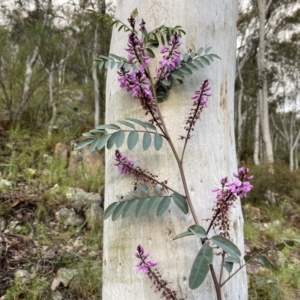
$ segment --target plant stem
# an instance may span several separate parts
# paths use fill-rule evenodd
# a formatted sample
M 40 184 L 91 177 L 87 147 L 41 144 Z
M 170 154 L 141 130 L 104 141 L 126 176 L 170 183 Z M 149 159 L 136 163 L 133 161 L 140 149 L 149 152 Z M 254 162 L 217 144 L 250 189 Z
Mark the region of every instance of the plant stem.
M 224 263 L 225 255 L 225 251 L 223 251 L 222 254 L 222 258 L 221 267 L 219 279 L 219 286 L 221 283 L 223 273 Z
M 218 281 L 215 273 L 214 268 L 212 264 L 209 264 L 210 271 L 212 276 L 216 292 L 217 296 L 217 300 L 222 300 L 221 289 L 221 287 L 218 283 Z

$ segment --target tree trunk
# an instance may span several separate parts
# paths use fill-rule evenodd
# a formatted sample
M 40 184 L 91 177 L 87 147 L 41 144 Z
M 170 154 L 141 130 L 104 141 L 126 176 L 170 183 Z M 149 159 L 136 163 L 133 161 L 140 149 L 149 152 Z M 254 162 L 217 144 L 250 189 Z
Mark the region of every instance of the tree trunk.
M 36 46 L 30 59 L 29 56 L 26 63 L 25 78 L 23 88 L 23 92 L 21 98 L 21 103 L 19 108 L 16 114 L 15 120 L 20 120 L 21 116 L 26 109 L 27 105 L 30 95 L 30 87 L 33 70 L 34 67 L 37 61 L 39 54 L 39 50 L 38 46 Z
M 94 125 L 95 127 L 99 125 L 100 107 L 100 85 L 99 80 L 97 74 L 98 69 L 97 68 L 93 68 L 92 75 L 94 86 L 94 102 L 95 106 L 94 119 Z M 99 34 L 99 24 L 100 23 L 96 22 L 94 35 L 93 52 L 93 61 L 94 61 L 98 58 L 99 52 L 98 54 Z M 97 0 L 97 5 L 98 13 L 100 10 L 100 0 Z
M 237 112 L 238 116 L 237 129 L 237 158 L 239 163 L 241 158 L 240 155 L 242 148 L 242 142 L 243 124 L 242 105 L 242 101 L 244 94 L 243 96 L 244 90 L 244 84 L 243 79 L 241 73 L 241 69 L 240 65 L 235 69 L 237 69 L 239 80 L 241 85 L 238 98 L 238 105 Z
M 184 163 L 188 186 L 197 215 L 203 227 L 207 228 L 210 223 L 203 220 L 212 217 L 212 208 L 215 202 L 215 195 L 211 192 L 211 188 L 220 186 L 220 179 L 237 170 L 234 131 L 233 107 L 235 67 L 237 4 L 236 0 L 186 1 L 177 0 L 153 1 L 117 0 L 116 17 L 126 23 L 131 12 L 137 7 L 139 12 L 137 22 L 144 18 L 148 31 L 163 25 L 172 26 L 181 25 L 188 34 L 182 38 L 181 52 L 186 52 L 190 49 L 196 51 L 201 47 L 213 46 L 213 51 L 223 59 L 214 61 L 212 65 L 185 77 L 183 85 L 173 81 L 173 86 L 166 101 L 160 104 L 163 117 L 177 151 L 181 153 L 183 146 L 183 141 L 179 139 L 179 135 L 184 133 L 184 124 L 192 106 L 191 97 L 204 79 L 210 80 L 212 96 L 207 108 L 203 112 L 187 148 Z M 130 300 L 134 299 L 145 300 L 161 299 L 161 294 L 153 290 L 151 282 L 142 274 L 136 274 L 135 267 L 137 260 L 134 255 L 138 244 L 143 245 L 153 259 L 158 260 L 158 266 L 165 279 L 170 283 L 170 287 L 178 291 L 182 298 L 208 300 L 217 299 L 211 275 L 206 280 L 197 290 L 188 289 L 188 279 L 192 264 L 200 248 L 199 240 L 191 238 L 172 240 L 174 236 L 184 231 L 194 223 L 191 214 L 185 215 L 172 204 L 169 209 L 161 218 L 154 215 L 137 219 L 133 217 L 118 220 L 113 223 L 111 219 L 104 221 L 103 268 L 103 300 L 114 299 Z M 140 144 L 130 152 L 125 147 L 120 150 L 130 156 L 137 165 L 159 175 L 159 180 L 168 180 L 168 184 L 183 194 L 183 188 L 178 169 L 167 142 L 159 152 L 152 150 L 143 151 Z M 111 123 L 130 117 L 135 117 L 149 122 L 150 117 L 144 115 L 137 99 L 133 99 L 126 91 L 120 89 L 116 70 L 108 70 L 106 98 L 106 123 Z M 106 164 L 105 207 L 116 201 L 115 195 L 124 195 L 133 189 L 132 178 L 120 175 L 114 165 L 114 151 L 110 150 L 106 152 Z M 247 282 L 245 268 L 240 273 L 224 285 L 222 292 L 223 299 L 234 300 L 247 298 Z M 231 214 L 231 237 L 243 254 L 243 219 L 240 205 L 238 202 Z M 125 56 L 128 34 L 114 28 L 112 38 L 110 53 Z M 218 274 L 220 261 L 218 257 L 213 261 Z M 157 67 L 152 63 L 152 72 Z M 161 57 L 157 49 L 156 56 Z
M 259 98 L 258 96 L 256 112 L 256 117 L 254 135 L 254 156 L 253 154 L 254 163 L 256 166 L 260 165 L 259 153 L 260 145 L 260 103 Z
M 259 48 L 257 61 L 258 63 L 259 83 L 260 81 L 259 92 L 260 102 L 261 116 L 260 121 L 261 123 L 262 135 L 264 146 L 266 161 L 271 167 L 274 161 L 273 154 L 272 143 L 269 124 L 268 96 L 267 81 L 266 74 L 265 51 L 265 23 L 266 5 L 265 0 L 258 0 L 259 16 Z
M 53 82 L 54 66 L 54 62 L 52 62 L 51 65 L 50 70 L 46 70 L 49 76 L 48 80 L 49 90 L 49 101 L 52 108 L 52 114 L 48 129 L 48 136 L 51 137 L 53 128 L 54 127 L 54 123 L 56 119 L 57 111 L 57 104 L 53 96 Z

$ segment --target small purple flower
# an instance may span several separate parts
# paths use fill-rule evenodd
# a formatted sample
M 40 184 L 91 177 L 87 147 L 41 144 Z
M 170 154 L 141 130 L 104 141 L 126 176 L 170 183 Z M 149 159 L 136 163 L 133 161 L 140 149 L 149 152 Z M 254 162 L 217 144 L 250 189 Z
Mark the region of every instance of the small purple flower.
M 145 28 L 145 24 L 146 24 L 144 20 L 142 19 L 141 23 L 140 24 L 140 28 L 139 28 L 141 32 L 144 32 Z
M 165 45 L 163 45 L 160 51 L 160 53 L 163 53 L 161 54 L 168 52 L 169 50 L 169 48 Z
M 240 190 L 241 185 L 242 187 L 242 182 L 239 180 L 234 180 L 234 181 L 226 185 L 227 186 L 229 191 L 233 193 L 238 193 Z
M 123 154 L 118 150 L 116 150 L 115 153 L 115 159 L 116 161 L 115 166 L 117 166 L 120 173 L 121 174 L 127 175 L 128 174 L 132 172 L 130 171 L 134 168 L 134 164 L 130 157 L 127 156 Z

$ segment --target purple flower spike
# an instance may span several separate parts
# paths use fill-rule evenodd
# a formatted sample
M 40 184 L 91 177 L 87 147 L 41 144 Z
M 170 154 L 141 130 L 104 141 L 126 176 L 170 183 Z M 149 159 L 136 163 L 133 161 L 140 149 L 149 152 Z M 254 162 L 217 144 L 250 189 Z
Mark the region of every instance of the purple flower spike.
M 172 38 L 168 43 L 169 46 L 163 45 L 159 53 L 166 54 L 163 56 L 163 60 L 159 62 L 160 66 L 160 68 L 156 70 L 157 76 L 158 78 L 163 79 L 168 79 L 170 76 L 172 71 L 176 70 L 180 62 L 180 56 L 181 52 L 177 50 L 180 46 L 180 42 L 179 37 L 177 33 L 175 33 Z
M 168 287 L 168 282 L 162 278 L 162 277 L 159 271 L 155 268 L 154 268 L 157 264 L 158 263 L 154 260 L 148 259 L 149 255 L 150 254 L 145 254 L 144 249 L 141 245 L 137 245 L 137 251 L 134 256 L 140 260 L 136 265 L 136 271 L 145 273 L 148 277 L 152 284 L 152 288 L 153 286 L 155 290 L 155 292 L 161 292 L 161 298 L 172 300 L 185 300 L 182 298 L 178 298 L 177 293 L 177 292 L 173 290 Z
M 211 190 L 216 193 L 216 201 L 215 205 L 213 209 L 214 215 L 212 219 L 214 221 L 212 225 L 214 229 L 219 231 L 221 235 L 225 237 L 229 237 L 230 223 L 229 215 L 230 209 L 234 204 L 238 197 L 247 197 L 247 194 L 253 187 L 248 180 L 252 180 L 253 176 L 247 176 L 249 169 L 247 168 L 241 168 L 238 170 L 238 174 L 234 173 L 232 174 L 236 179 L 229 183 L 227 177 L 223 178 L 221 181 L 222 189 L 216 188 Z
M 208 97 L 212 95 L 208 92 L 210 89 L 208 80 L 205 80 L 201 85 L 199 89 L 195 91 L 195 95 L 190 99 L 193 99 L 193 106 L 189 115 L 186 121 L 184 129 L 188 132 L 187 133 L 186 137 L 182 136 L 180 136 L 181 139 L 185 139 L 187 140 L 191 138 L 191 131 L 193 131 L 197 120 L 200 118 L 200 115 L 204 108 L 207 107 L 208 99 Z

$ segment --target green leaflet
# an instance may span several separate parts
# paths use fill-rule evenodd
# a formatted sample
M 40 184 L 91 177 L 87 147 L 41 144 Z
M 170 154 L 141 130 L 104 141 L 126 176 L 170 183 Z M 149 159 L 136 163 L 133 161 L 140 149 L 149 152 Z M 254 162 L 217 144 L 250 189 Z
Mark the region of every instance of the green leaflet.
M 116 131 L 115 144 L 117 148 L 121 147 L 125 139 L 125 133 L 121 130 L 117 132 Z
M 207 235 L 206 231 L 202 226 L 198 225 L 193 225 L 191 226 L 190 226 L 188 230 L 192 232 L 196 237 L 201 238 L 205 238 Z
M 134 210 L 138 202 L 138 200 L 136 199 L 131 200 L 127 201 L 127 203 L 124 208 L 122 213 L 122 217 L 125 218 L 129 216 Z
M 240 251 L 235 244 L 234 245 L 231 241 L 224 237 L 220 236 L 213 236 L 210 240 L 222 249 L 227 253 L 233 256 L 241 256 L 241 252 Z
M 110 135 L 106 135 L 106 134 L 104 135 L 98 139 L 97 148 L 99 150 L 100 150 L 105 146 L 107 142 L 110 137 Z
M 210 61 L 204 56 L 202 56 L 199 58 L 204 64 L 209 65 L 210 65 Z
M 149 198 L 145 198 L 138 200 L 138 202 L 136 206 L 135 215 L 137 218 L 141 216 L 146 209 L 147 208 L 147 204 L 149 200 Z
M 153 212 L 157 209 L 157 207 L 160 202 L 160 197 L 156 196 L 150 198 L 148 203 L 147 206 L 146 210 L 148 214 L 152 213 Z
M 126 201 L 123 201 L 119 203 L 114 210 L 112 214 L 112 219 L 113 221 L 117 220 L 122 213 L 127 203 Z
M 225 262 L 236 263 L 236 264 L 240 264 L 240 260 L 239 257 L 235 256 L 229 256 L 225 258 Z
M 165 213 L 165 212 L 168 208 L 171 202 L 171 197 L 167 196 L 163 198 L 160 202 L 157 209 L 156 214 L 158 216 L 160 216 Z
M 122 120 L 118 120 L 118 124 L 119 123 L 132 128 L 135 129 L 135 126 L 132 124 L 126 121 Z
M 135 131 L 131 131 L 128 136 L 127 143 L 128 149 L 131 150 L 135 147 L 138 141 L 139 136 L 137 132 Z
M 175 192 L 174 192 L 171 196 L 176 205 L 186 214 L 189 212 L 188 204 L 187 203 L 186 198 L 182 195 Z
M 117 130 L 121 128 L 117 125 L 115 124 L 102 124 L 104 125 L 100 125 L 95 128 L 98 129 L 112 129 Z
M 93 141 L 90 146 L 90 151 L 93 152 L 94 152 L 97 146 L 98 142 L 97 138 L 96 140 Z
M 150 48 L 146 48 L 146 51 L 147 55 L 148 55 L 153 58 L 155 58 L 155 54 L 154 53 Z
M 231 272 L 233 268 L 233 265 L 235 265 L 231 262 L 224 261 L 224 267 L 227 271 L 228 273 L 232 273 Z
M 146 131 L 143 136 L 143 150 L 147 150 L 150 147 L 152 138 L 150 133 Z
M 155 148 L 157 151 L 161 149 L 163 143 L 163 139 L 161 135 L 157 133 L 155 133 L 154 138 L 154 144 Z
M 189 278 L 189 286 L 191 289 L 195 289 L 199 287 L 204 281 L 209 271 L 209 264 L 211 264 L 213 260 L 213 251 L 211 247 L 206 243 L 205 243 L 200 250 L 197 255 L 194 261 Z
M 146 184 L 140 183 L 137 184 L 137 189 L 141 191 L 148 196 L 149 192 L 149 188 Z
M 173 239 L 174 240 L 184 237 L 194 235 L 193 232 L 189 231 L 187 231 L 182 233 L 181 233 L 175 236 Z
M 269 261 L 266 256 L 260 255 L 255 258 L 260 262 L 263 267 L 269 267 L 270 265 Z
M 78 144 L 77 145 L 75 148 L 77 149 L 81 149 L 90 144 L 96 139 L 92 138 L 89 138 L 87 139 L 86 139 L 82 141 Z
M 107 149 L 111 149 L 114 145 L 115 144 L 115 140 L 117 132 L 115 132 L 112 134 L 111 135 L 107 143 Z
M 120 202 L 115 202 L 111 204 L 105 209 L 104 214 L 104 219 L 107 219 L 113 212 L 116 207 L 119 203 Z

